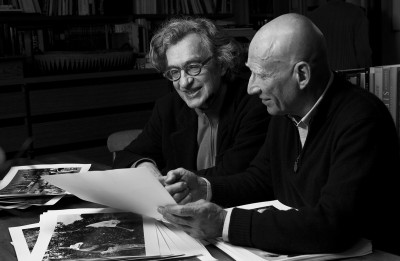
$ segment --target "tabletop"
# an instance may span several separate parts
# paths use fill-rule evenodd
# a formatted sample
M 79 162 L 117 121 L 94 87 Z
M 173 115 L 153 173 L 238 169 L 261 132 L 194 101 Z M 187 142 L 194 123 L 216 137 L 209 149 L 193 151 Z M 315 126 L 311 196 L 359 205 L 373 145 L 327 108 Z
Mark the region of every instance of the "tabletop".
M 35 206 L 22 210 L 16 209 L 0 210 L 0 261 L 17 261 L 17 259 L 14 248 L 11 243 L 11 237 L 7 228 L 31 224 L 39 222 L 39 216 L 44 212 L 48 210 L 83 208 L 92 208 L 107 207 L 90 202 L 84 201 L 74 196 L 67 196 L 63 198 L 53 206 Z M 373 253 L 365 256 L 347 259 L 345 260 L 354 261 L 377 261 L 381 260 L 388 261 L 400 261 L 400 256 L 393 255 L 389 253 L 377 250 L 374 250 Z M 230 256 L 223 252 L 213 245 L 208 245 L 206 247 L 212 256 L 218 260 L 226 261 L 230 261 L 234 260 Z M 56 164 L 55 159 L 50 158 L 40 162 L 30 161 L 20 161 L 15 165 L 30 165 L 26 163 L 28 162 L 31 164 Z M 90 170 L 105 170 L 110 168 L 104 165 L 99 165 L 93 164 Z M 68 162 L 64 160 L 58 160 L 58 163 L 89 163 L 75 159 L 72 161 Z M 0 179 L 2 179 L 5 173 L 0 173 Z

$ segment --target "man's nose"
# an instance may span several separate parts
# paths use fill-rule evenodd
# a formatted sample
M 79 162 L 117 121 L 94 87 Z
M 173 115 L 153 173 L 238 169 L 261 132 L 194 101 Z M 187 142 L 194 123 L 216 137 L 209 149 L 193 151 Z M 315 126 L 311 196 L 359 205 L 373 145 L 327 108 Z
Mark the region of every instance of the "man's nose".
M 187 89 L 187 88 L 191 83 L 193 81 L 193 77 L 189 75 L 183 70 L 181 70 L 181 76 L 179 80 L 179 85 L 181 89 Z
M 261 91 L 260 87 L 257 87 L 259 86 L 251 82 L 249 82 L 247 89 L 248 94 L 251 95 L 255 95 L 260 93 Z

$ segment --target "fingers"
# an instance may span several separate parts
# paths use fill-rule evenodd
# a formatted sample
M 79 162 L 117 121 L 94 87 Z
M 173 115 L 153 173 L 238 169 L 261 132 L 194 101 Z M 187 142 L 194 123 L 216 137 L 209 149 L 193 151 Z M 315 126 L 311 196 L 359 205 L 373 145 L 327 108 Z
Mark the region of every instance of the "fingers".
M 186 228 L 184 229 L 188 229 L 188 227 L 193 227 L 193 218 L 190 216 L 186 216 L 179 214 L 182 213 L 184 206 L 174 205 L 167 205 L 169 206 L 160 207 L 158 208 L 158 212 L 163 215 L 163 218 L 175 225 L 181 226 Z
M 166 176 L 165 181 L 166 184 L 172 184 L 180 180 L 184 173 L 185 169 L 181 168 L 177 168 L 179 169 L 171 170 L 169 171 Z
M 183 205 L 190 203 L 193 201 L 193 197 L 191 193 L 189 193 L 185 196 L 187 197 L 185 197 L 178 202 L 179 201 L 176 201 L 178 204 Z
M 161 177 L 157 177 L 158 180 L 163 186 L 167 185 L 165 183 L 165 177 L 163 176 L 159 176 Z
M 193 215 L 193 208 L 188 205 L 165 205 L 167 206 L 160 207 L 158 208 L 158 212 L 164 216 L 165 215 L 172 215 L 174 216 L 183 218 L 188 217 L 192 217 Z
M 189 202 L 191 202 L 192 198 L 191 194 L 186 182 L 180 182 L 170 185 L 166 185 L 165 188 L 178 204 L 185 204 Z
M 186 182 L 180 182 L 170 185 L 166 184 L 165 188 L 172 196 L 178 193 L 181 193 L 187 190 L 188 192 L 188 188 Z

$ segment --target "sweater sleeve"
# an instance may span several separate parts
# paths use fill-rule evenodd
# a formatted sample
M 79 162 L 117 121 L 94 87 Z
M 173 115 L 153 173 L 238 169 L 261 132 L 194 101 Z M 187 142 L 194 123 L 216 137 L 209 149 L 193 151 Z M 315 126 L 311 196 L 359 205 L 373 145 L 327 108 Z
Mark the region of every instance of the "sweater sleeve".
M 133 163 L 145 158 L 150 159 L 155 162 L 159 169 L 161 169 L 165 163 L 162 155 L 161 140 L 161 136 L 162 122 L 160 114 L 160 104 L 157 102 L 153 109 L 151 116 L 149 120 L 146 124 L 141 134 L 133 141 L 123 150 L 117 153 L 117 156 L 113 164 L 113 168 L 125 168 L 130 167 Z

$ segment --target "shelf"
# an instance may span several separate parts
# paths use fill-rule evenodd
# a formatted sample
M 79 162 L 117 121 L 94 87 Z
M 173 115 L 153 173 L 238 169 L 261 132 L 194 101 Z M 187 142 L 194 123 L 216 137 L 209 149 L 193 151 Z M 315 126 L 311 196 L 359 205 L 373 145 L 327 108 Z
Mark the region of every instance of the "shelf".
M 91 15 L 81 16 L 77 15 L 59 16 L 48 16 L 36 13 L 7 13 L 0 12 L 0 23 L 26 28 L 36 27 L 38 26 L 51 27 L 65 25 L 65 26 L 72 25 L 99 24 L 103 24 L 124 23 L 132 21 L 136 19 L 159 20 L 164 20 L 173 17 L 180 17 L 185 15 L 183 14 L 177 14 L 173 15 L 163 14 L 146 14 L 124 15 Z M 206 14 L 200 15 L 190 15 L 192 16 L 207 17 L 214 20 L 232 18 L 234 14 Z
M 74 149 L 78 148 L 84 144 L 93 143 L 93 146 L 105 146 L 108 135 L 116 131 L 134 128 L 142 128 L 147 121 L 154 105 L 154 101 L 171 91 L 170 82 L 154 69 L 145 69 L 141 70 L 131 70 L 35 77 L 26 78 L 0 82 L 0 110 L 3 114 L 0 118 L 0 137 L 7 137 L 2 142 L 1 146 L 8 153 L 15 153 L 27 137 L 32 137 L 34 141 L 31 153 L 37 153 L 42 150 L 61 151 L 66 147 Z
M 134 19 L 133 16 L 124 15 L 122 16 L 112 15 L 114 16 L 100 15 L 92 15 L 80 16 L 76 15 L 64 16 L 48 16 L 36 13 L 4 13 L 6 14 L 0 13 L 0 23 L 5 23 L 14 26 L 22 26 L 27 28 L 40 26 L 53 27 L 53 26 L 68 25 L 100 24 L 123 23 L 131 21 Z
M 127 77 L 135 76 L 138 78 L 147 78 L 151 77 L 162 78 L 161 73 L 160 73 L 154 69 L 143 69 L 139 70 L 127 70 L 119 71 L 97 72 L 90 73 L 72 74 L 59 75 L 47 76 L 29 77 L 18 79 L 0 80 L 0 91 L 2 86 L 6 87 L 15 86 L 19 88 L 19 85 L 32 84 L 42 84 L 56 82 L 65 82 L 81 80 L 92 79 L 110 78 Z

